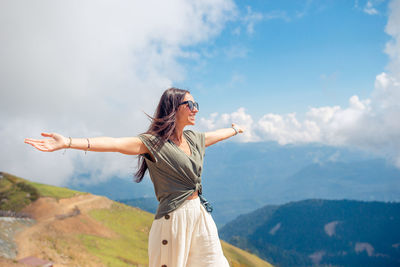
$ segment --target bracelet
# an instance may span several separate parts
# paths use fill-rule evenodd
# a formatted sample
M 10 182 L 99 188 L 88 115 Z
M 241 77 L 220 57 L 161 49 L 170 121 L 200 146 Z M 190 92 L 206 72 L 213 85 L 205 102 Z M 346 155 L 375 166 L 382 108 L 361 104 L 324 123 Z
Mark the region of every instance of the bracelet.
M 236 126 L 232 126 L 232 127 L 235 131 L 235 135 L 236 135 L 240 132 L 239 131 Z
M 70 138 L 69 136 L 69 143 L 68 147 L 66 148 L 65 149 L 63 153 L 64 156 L 66 152 L 66 150 L 67 148 L 71 148 L 72 140 L 71 136 Z
M 88 143 L 88 146 L 86 150 L 85 151 L 85 156 L 88 150 L 89 152 L 90 146 L 89 138 L 86 138 Z

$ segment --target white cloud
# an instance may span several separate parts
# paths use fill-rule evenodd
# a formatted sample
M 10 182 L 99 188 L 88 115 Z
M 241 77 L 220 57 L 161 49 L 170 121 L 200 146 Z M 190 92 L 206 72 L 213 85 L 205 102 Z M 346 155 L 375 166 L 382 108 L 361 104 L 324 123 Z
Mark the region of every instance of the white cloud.
M 281 144 L 302 143 L 321 143 L 329 145 L 354 147 L 378 154 L 385 157 L 395 164 L 400 168 L 400 44 L 400 1 L 398 0 L 390 3 L 390 14 L 386 31 L 393 39 L 387 43 L 385 51 L 389 56 L 388 72 L 384 72 L 376 76 L 375 87 L 370 98 L 361 100 L 357 95 L 352 96 L 347 107 L 334 106 L 318 107 L 311 107 L 302 120 L 294 113 L 284 115 L 268 113 L 263 116 L 258 120 L 254 122 L 251 116 L 245 113 L 243 107 L 234 113 L 242 113 L 242 117 L 247 117 L 243 122 L 249 130 L 248 135 L 240 141 L 272 140 Z M 222 117 L 233 119 L 230 114 L 219 115 L 214 113 L 210 118 L 204 120 L 204 128 L 211 125 L 210 130 L 220 125 L 229 126 L 228 121 L 224 121 Z
M 270 113 L 262 116 L 256 123 L 251 116 L 242 108 L 231 114 L 213 114 L 207 119 L 201 118 L 202 126 L 206 129 L 211 130 L 221 127 L 229 127 L 230 122 L 243 123 L 248 131 L 246 137 L 238 140 L 246 142 L 261 141 L 275 141 L 282 145 L 298 143 L 321 143 L 336 146 L 347 146 L 362 149 L 388 158 L 400 167 L 400 125 L 398 118 L 400 118 L 400 85 L 399 81 L 385 72 L 376 77 L 376 88 L 371 99 L 360 100 L 358 96 L 354 95 L 349 100 L 349 104 L 345 109 L 339 106 L 312 108 L 306 113 L 303 120 L 299 120 L 296 113 L 283 115 Z M 241 114 L 240 119 L 236 120 L 234 114 Z
M 246 6 L 246 14 L 243 16 L 242 21 L 246 28 L 246 32 L 250 35 L 254 33 L 254 25 L 264 20 L 268 20 L 281 19 L 285 21 L 289 21 L 291 20 L 286 11 L 280 10 L 273 10 L 266 13 L 254 12 L 250 6 Z M 233 32 L 233 34 L 238 35 L 240 34 L 240 28 L 236 28 Z M 303 14 L 304 15 L 299 15 L 301 16 L 305 15 Z
M 301 18 L 307 15 L 311 7 L 313 0 L 307 0 L 304 5 L 303 10 L 299 11 L 296 11 L 296 16 L 297 18 Z
M 259 22 L 263 20 L 263 14 L 260 14 L 262 13 L 252 11 L 251 7 L 249 6 L 247 6 L 247 14 L 244 16 L 243 21 L 245 23 L 247 32 L 249 34 L 253 34 L 254 32 L 254 25 Z
M 125 167 L 131 162 L 135 162 L 134 158 L 124 156 L 125 161 L 118 156 L 105 153 L 89 153 L 86 157 L 82 157 L 83 152 L 71 151 L 60 157 L 61 153 L 44 153 L 33 151 L 31 147 L 23 143 L 24 137 L 39 137 L 41 131 L 54 131 L 75 137 L 100 136 L 131 136 L 145 130 L 148 122 L 142 111 L 152 113 L 162 91 L 174 82 L 185 78 L 185 72 L 178 59 L 183 57 L 197 58 L 197 52 L 188 50 L 192 45 L 207 41 L 219 34 L 227 20 L 232 19 L 236 6 L 229 0 L 189 1 L 180 0 L 166 1 L 51 1 L 6 0 L 0 2 L 0 16 L 2 20 L 0 27 L 0 118 L 2 122 L 0 129 L 0 170 L 11 172 L 29 179 L 54 184 L 63 184 L 74 172 L 88 173 L 92 179 L 103 179 L 115 175 L 132 173 L 134 168 Z
M 271 114 L 271 113 L 263 116 L 258 122 L 257 128 L 259 129 L 259 134 L 266 140 L 272 140 L 277 142 L 282 145 L 284 144 L 300 142 L 312 142 L 320 139 L 319 129 L 315 122 L 308 120 L 304 121 L 304 123 L 300 123 L 297 119 L 295 113 L 285 115 Z
M 390 59 L 389 66 L 388 66 L 391 72 L 399 81 L 400 73 L 400 1 L 391 1 L 389 5 L 390 10 L 391 10 L 388 22 L 386 26 L 385 30 L 387 34 L 391 35 L 392 38 L 393 39 L 386 44 L 385 52 L 389 55 Z
M 365 6 L 363 10 L 366 13 L 370 15 L 375 15 L 379 13 L 373 6 L 373 3 L 370 1 L 368 1 Z
M 220 128 L 231 127 L 231 123 L 236 123 L 245 129 L 245 133 L 238 135 L 237 140 L 243 142 L 259 141 L 260 140 L 254 132 L 254 123 L 251 115 L 247 114 L 244 108 L 239 108 L 238 110 L 230 114 L 226 113 L 221 114 L 217 113 L 212 113 L 209 118 L 205 118 L 201 117 L 199 121 L 199 128 L 204 131 L 210 131 L 215 130 Z

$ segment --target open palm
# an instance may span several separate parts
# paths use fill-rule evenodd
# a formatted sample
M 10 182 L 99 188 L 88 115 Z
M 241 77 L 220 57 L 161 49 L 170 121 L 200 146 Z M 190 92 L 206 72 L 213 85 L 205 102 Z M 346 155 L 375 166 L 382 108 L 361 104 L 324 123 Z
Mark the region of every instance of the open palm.
M 40 134 L 44 137 L 51 137 L 48 139 L 40 139 L 25 138 L 24 142 L 31 145 L 40 151 L 49 152 L 55 151 L 66 147 L 66 144 L 65 137 L 59 134 L 55 133 L 42 133 Z

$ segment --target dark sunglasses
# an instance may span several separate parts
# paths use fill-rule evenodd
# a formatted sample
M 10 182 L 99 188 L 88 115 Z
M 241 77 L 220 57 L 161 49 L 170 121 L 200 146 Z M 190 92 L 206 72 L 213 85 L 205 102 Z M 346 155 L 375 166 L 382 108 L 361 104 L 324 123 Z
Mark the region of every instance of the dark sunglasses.
M 185 101 L 179 104 L 179 106 L 184 104 L 188 104 L 188 106 L 191 112 L 192 111 L 193 111 L 195 107 L 198 111 L 199 109 L 199 104 L 196 102 L 194 102 L 190 100 L 186 101 Z

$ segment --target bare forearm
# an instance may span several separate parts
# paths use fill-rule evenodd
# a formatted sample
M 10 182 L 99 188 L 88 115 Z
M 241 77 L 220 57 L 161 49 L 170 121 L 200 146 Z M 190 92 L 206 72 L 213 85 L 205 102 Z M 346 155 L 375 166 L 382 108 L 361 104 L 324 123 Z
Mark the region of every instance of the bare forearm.
M 31 145 L 37 149 L 44 152 L 51 152 L 66 148 L 100 152 L 117 152 L 130 155 L 137 155 L 146 153 L 150 153 L 148 149 L 138 137 L 123 137 L 119 138 L 107 137 L 83 138 L 77 138 L 65 137 L 59 134 L 42 132 L 41 135 L 48 138 L 42 139 L 25 138 L 24 142 Z
M 116 138 L 110 137 L 106 137 L 84 138 L 71 138 L 66 137 L 65 140 L 65 148 L 84 150 L 99 152 L 118 152 L 118 148 Z
M 232 128 L 224 128 L 212 132 L 208 132 L 204 135 L 206 135 L 206 147 L 214 144 L 220 141 L 224 140 L 233 136 L 236 135 L 236 131 Z

